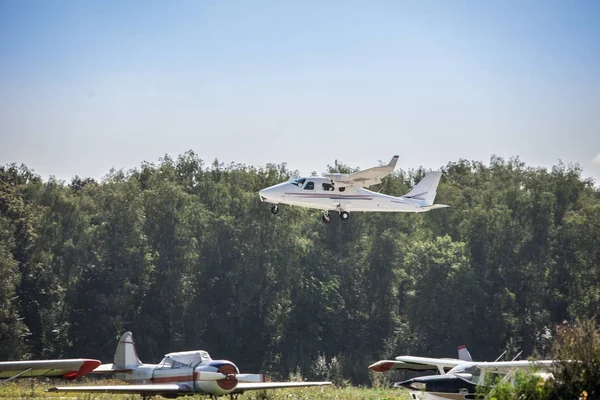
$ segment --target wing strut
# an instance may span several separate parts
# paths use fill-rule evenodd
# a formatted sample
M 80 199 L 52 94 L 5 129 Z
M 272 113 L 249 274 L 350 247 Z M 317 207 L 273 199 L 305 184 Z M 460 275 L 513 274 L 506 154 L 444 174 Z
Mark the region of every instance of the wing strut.
M 0 385 L 4 384 L 19 377 L 24 374 L 31 371 L 32 369 L 33 368 L 29 368 L 25 370 L 20 372 L 15 375 L 0 382 Z

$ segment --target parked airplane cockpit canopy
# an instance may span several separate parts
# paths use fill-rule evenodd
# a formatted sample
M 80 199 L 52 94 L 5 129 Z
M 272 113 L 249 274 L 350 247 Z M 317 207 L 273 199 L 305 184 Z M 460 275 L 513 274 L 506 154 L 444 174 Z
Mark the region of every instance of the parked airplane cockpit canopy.
M 302 186 L 306 180 L 306 178 L 299 178 L 289 183 L 291 183 L 299 187 L 303 187 Z
M 202 350 L 196 350 L 194 351 L 189 351 L 172 353 L 166 354 L 162 361 L 161 361 L 158 368 L 175 368 L 188 367 L 196 365 L 204 361 L 210 361 L 211 358 L 207 352 Z

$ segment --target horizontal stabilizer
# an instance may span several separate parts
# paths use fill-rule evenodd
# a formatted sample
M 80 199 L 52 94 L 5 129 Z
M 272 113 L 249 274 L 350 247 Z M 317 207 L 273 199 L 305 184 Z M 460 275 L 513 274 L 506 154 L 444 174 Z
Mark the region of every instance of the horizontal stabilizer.
M 451 207 L 449 205 L 439 204 L 432 204 L 434 205 L 420 207 L 425 210 L 423 211 L 428 211 L 434 209 L 447 208 Z
M 111 364 L 103 364 L 98 367 L 89 373 L 92 374 L 104 374 L 119 373 L 123 373 L 132 371 L 132 369 L 130 368 L 119 368 L 121 367 L 114 365 L 116 364 L 109 363 Z

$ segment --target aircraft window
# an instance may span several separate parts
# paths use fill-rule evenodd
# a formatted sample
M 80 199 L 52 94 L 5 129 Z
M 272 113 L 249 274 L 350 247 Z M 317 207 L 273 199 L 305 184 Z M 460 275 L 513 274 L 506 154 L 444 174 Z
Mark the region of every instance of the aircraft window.
M 292 184 L 297 186 L 300 187 L 303 185 L 306 179 L 307 178 L 298 178 L 291 182 Z
M 304 190 L 314 190 L 314 182 L 310 181 L 308 182 L 307 182 L 304 188 Z
M 334 186 L 331 184 L 327 183 L 323 183 L 322 186 L 323 191 L 334 191 Z
M 174 359 L 173 361 L 170 357 L 165 357 L 161 362 L 159 365 L 160 368 L 171 368 L 173 364 Z
M 338 187 L 339 192 L 341 192 L 345 191 L 346 188 L 344 187 Z

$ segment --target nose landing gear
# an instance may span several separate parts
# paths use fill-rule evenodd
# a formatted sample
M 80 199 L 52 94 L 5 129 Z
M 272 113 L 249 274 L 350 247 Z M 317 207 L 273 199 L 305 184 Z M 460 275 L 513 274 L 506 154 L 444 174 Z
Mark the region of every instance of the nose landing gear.
M 279 209 L 277 205 L 275 205 L 271 207 L 271 213 L 275 215 L 279 213 Z
M 328 213 L 323 213 L 322 218 L 322 222 L 326 224 L 329 224 L 331 222 L 331 218 Z

